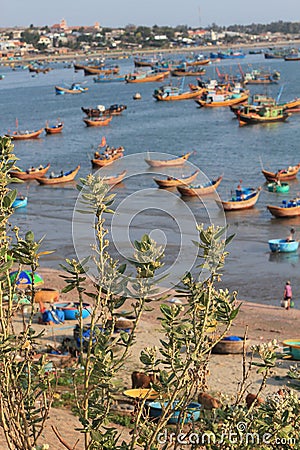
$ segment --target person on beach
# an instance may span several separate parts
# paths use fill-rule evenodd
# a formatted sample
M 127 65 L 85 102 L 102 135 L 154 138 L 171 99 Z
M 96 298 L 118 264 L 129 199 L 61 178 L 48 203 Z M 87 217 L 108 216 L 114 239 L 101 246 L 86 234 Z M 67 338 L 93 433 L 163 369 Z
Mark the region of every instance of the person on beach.
M 287 281 L 285 287 L 284 292 L 283 307 L 287 310 L 289 310 L 291 306 L 292 294 L 292 289 L 290 281 Z

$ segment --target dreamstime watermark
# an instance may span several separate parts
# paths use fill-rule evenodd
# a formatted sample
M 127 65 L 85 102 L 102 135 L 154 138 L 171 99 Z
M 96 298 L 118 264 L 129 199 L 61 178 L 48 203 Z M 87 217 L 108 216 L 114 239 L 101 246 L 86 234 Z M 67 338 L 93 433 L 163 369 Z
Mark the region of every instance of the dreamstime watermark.
M 172 175 L 181 178 L 197 171 L 198 175 L 196 183 L 206 187 L 212 182 L 200 169 L 186 160 L 184 167 L 162 167 L 153 169 L 147 166 L 145 159 L 149 159 L 149 153 L 140 153 L 121 158 L 114 163 L 114 173 L 116 174 L 126 170 L 126 175 L 123 181 L 125 188 L 112 190 L 116 197 L 113 206 L 115 213 L 106 219 L 105 225 L 109 232 L 108 236 L 113 247 L 113 256 L 121 262 L 130 260 L 136 250 L 133 245 L 133 240 L 140 240 L 143 234 L 148 234 L 160 247 L 165 256 L 164 261 L 164 267 L 158 271 L 157 278 L 161 289 L 167 291 L 174 287 L 185 273 L 192 270 L 199 262 L 198 249 L 192 241 L 199 241 L 199 233 L 196 225 L 203 222 L 206 227 L 213 224 L 222 227 L 226 226 L 225 214 L 217 205 L 215 200 L 221 200 L 215 190 L 211 195 L 192 199 L 190 203 L 179 196 L 178 192 L 157 188 L 152 178 L 166 179 Z M 95 220 L 94 213 L 82 214 L 83 196 L 89 193 L 85 187 L 78 196 L 73 215 L 73 240 L 77 258 L 81 261 L 93 254 L 93 248 L 97 243 L 94 226 Z M 87 275 L 95 281 L 97 278 L 97 266 L 91 258 L 88 264 Z M 174 155 L 155 152 L 155 160 L 175 159 Z M 105 167 L 94 173 L 95 177 L 104 177 L 112 173 Z M 135 276 L 131 274 L 125 276 L 128 282 L 135 282 Z M 203 277 L 208 275 L 202 272 Z M 130 188 L 135 185 L 135 189 Z
M 243 422 L 237 423 L 235 431 L 230 431 L 222 433 L 220 436 L 217 436 L 211 431 L 199 433 L 194 432 L 186 433 L 181 432 L 177 434 L 166 429 L 157 435 L 157 442 L 162 445 L 175 442 L 182 445 L 206 445 L 217 444 L 248 445 L 286 445 L 294 446 L 296 443 L 296 438 L 275 437 L 270 433 L 265 433 L 261 435 L 255 432 L 247 432 L 247 424 Z

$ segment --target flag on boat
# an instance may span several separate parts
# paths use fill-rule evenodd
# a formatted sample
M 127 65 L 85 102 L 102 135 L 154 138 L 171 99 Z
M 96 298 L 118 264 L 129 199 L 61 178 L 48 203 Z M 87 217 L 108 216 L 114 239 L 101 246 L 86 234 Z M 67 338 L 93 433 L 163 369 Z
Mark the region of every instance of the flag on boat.
M 106 146 L 106 140 L 105 136 L 103 136 L 100 144 L 99 147 L 103 147 Z
M 16 126 L 17 130 L 18 128 L 18 124 L 19 126 L 18 119 L 17 117 L 15 122 Z

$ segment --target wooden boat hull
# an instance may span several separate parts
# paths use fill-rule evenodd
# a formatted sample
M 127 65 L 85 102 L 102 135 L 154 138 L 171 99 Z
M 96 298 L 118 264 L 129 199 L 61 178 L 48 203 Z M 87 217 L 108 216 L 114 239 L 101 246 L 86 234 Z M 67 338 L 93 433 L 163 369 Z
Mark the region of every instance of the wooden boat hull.
M 94 118 L 92 119 L 88 118 L 84 118 L 83 121 L 85 122 L 86 126 L 91 127 L 108 126 L 112 119 L 112 116 L 109 116 L 105 118 Z
M 191 156 L 192 152 L 190 152 L 188 153 L 175 159 L 167 160 L 157 160 L 145 159 L 145 162 L 151 167 L 155 167 L 176 166 L 180 166 L 184 164 L 188 159 Z
M 197 90 L 189 91 L 178 94 L 169 95 L 165 96 L 160 94 L 153 94 L 153 96 L 156 100 L 161 101 L 174 101 L 185 100 L 194 99 L 199 96 L 203 91 L 202 87 Z
M 21 140 L 34 139 L 39 138 L 40 134 L 44 131 L 44 128 L 39 129 L 39 130 L 22 134 L 23 133 L 17 134 L 19 133 L 15 132 L 12 134 L 5 134 L 6 137 L 8 137 L 13 140 Z
M 271 205 L 267 205 L 267 208 L 274 217 L 281 218 L 285 218 L 296 217 L 300 215 L 300 205 L 299 205 L 292 207 L 280 207 Z
M 212 184 L 206 187 L 199 188 L 195 187 L 186 186 L 182 185 L 183 186 L 177 186 L 177 189 L 182 196 L 188 196 L 186 197 L 196 196 L 200 196 L 208 194 L 215 192 L 215 191 L 220 184 L 222 180 L 222 175 L 215 180 L 211 182 Z
M 273 183 L 269 183 L 267 187 L 269 192 L 281 193 L 285 193 L 289 192 L 289 184 L 287 183 L 283 183 L 280 185 L 279 185 L 275 182 Z
M 11 171 L 9 172 L 11 177 L 13 178 L 17 178 L 25 181 L 27 180 L 31 180 L 45 176 L 50 167 L 50 163 L 48 163 L 43 169 L 39 169 L 35 171 L 31 172 L 21 171 Z
M 204 75 L 206 72 L 205 68 L 199 71 L 188 71 L 177 69 L 175 69 L 171 71 L 171 75 L 177 77 L 193 76 L 195 77 Z
M 242 127 L 243 125 L 260 124 L 266 124 L 286 121 L 290 115 L 290 113 L 285 112 L 281 115 L 276 117 L 261 117 L 257 114 L 251 114 L 247 115 L 240 112 L 238 116 L 239 123 Z
M 115 155 L 108 159 L 102 158 L 104 159 L 96 158 L 95 158 L 91 160 L 93 168 L 97 168 L 106 166 L 112 164 L 114 161 L 123 157 L 123 152 L 118 152 L 120 153 L 116 153 Z
M 95 77 L 93 78 L 94 82 L 99 83 L 116 82 L 124 82 L 125 80 L 125 75 L 114 75 L 110 76 L 102 75 L 98 75 L 98 77 Z
M 289 102 L 284 103 L 284 108 L 291 110 L 295 108 L 299 108 L 300 106 L 300 99 L 297 98 Z
M 206 65 L 210 63 L 210 59 L 205 59 L 201 60 L 197 60 L 188 62 L 187 60 L 186 65 L 189 67 L 190 66 L 194 67 L 192 66 Z
M 102 69 L 90 67 L 84 67 L 84 72 L 85 76 L 92 75 L 97 75 L 95 74 L 104 75 L 118 74 L 120 69 L 119 67 L 115 67 L 111 69 Z
M 244 94 L 246 95 L 242 95 L 238 98 L 234 98 L 222 101 L 208 102 L 204 100 L 199 99 L 195 100 L 196 103 L 202 107 L 227 107 L 241 103 L 242 103 L 248 100 L 248 94 Z
M 64 183 L 68 182 L 73 181 L 78 172 L 80 168 L 80 165 L 78 165 L 75 169 L 66 175 L 60 177 L 50 178 L 36 178 L 37 181 L 42 185 L 51 185 Z
M 277 252 L 284 253 L 297 251 L 299 246 L 299 241 L 294 241 L 296 240 L 290 241 L 285 240 L 287 239 L 273 239 L 268 241 L 269 247 L 272 252 Z
M 261 189 L 258 189 L 256 195 L 248 199 L 244 200 L 236 201 L 222 201 L 216 200 L 217 205 L 222 209 L 225 211 L 232 211 L 243 210 L 251 208 L 257 203 L 260 193 Z
M 191 176 L 184 178 L 177 178 L 173 177 L 170 179 L 161 179 L 153 178 L 154 180 L 160 188 L 166 188 L 175 187 L 181 185 L 185 185 L 191 183 L 197 176 L 200 171 L 196 170 Z
M 64 88 L 59 86 L 55 86 L 55 91 L 57 95 L 72 94 L 79 94 L 84 93 L 88 91 L 88 89 L 87 87 L 80 89 L 72 89 Z
M 296 178 L 298 173 L 300 169 L 300 164 L 299 164 L 295 166 L 294 165 L 293 170 L 285 172 L 280 172 L 280 171 L 276 173 L 267 171 L 266 170 L 262 170 L 262 172 L 266 179 L 271 182 L 276 180 L 278 179 L 281 181 L 286 181 L 291 180 Z
M 168 71 L 164 72 L 160 72 L 156 74 L 151 75 L 147 75 L 139 78 L 138 74 L 135 78 L 134 78 L 130 76 L 130 75 L 126 77 L 125 81 L 128 83 L 137 83 L 154 82 L 161 81 L 168 77 L 170 73 L 171 72 Z
M 108 177 L 104 177 L 103 180 L 106 184 L 110 185 L 114 185 L 120 183 L 124 178 L 127 172 L 126 169 L 119 174 L 120 175 Z
M 46 134 L 58 134 L 62 132 L 63 128 L 63 123 L 61 126 L 45 127 L 45 130 Z
M 112 106 L 108 108 L 103 111 L 97 108 L 87 108 L 81 107 L 82 111 L 89 117 L 97 117 L 106 116 L 121 115 L 122 112 L 127 109 L 127 105 L 118 105 L 117 107 L 113 108 Z

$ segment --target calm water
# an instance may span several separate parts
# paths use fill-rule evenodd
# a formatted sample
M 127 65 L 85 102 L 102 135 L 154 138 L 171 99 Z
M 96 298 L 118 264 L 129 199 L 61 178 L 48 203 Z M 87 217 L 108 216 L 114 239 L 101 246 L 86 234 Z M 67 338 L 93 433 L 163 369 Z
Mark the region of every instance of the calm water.
M 300 115 L 295 114 L 285 123 L 240 128 L 229 109 L 199 109 L 194 101 L 172 102 L 155 102 L 151 95 L 158 84 L 94 83 L 92 78 L 57 65 L 52 72 L 34 77 L 27 71 L 11 71 L 5 67 L 0 69 L 6 76 L 0 83 L 0 132 L 4 134 L 8 130 L 14 130 L 17 117 L 20 129 L 40 129 L 48 121 L 53 124 L 58 117 L 65 122 L 65 128 L 60 136 L 42 136 L 39 140 L 15 142 L 15 152 L 20 159 L 19 166 L 25 169 L 33 165 L 50 163 L 52 171 L 69 170 L 81 164 L 80 176 L 85 177 L 91 170 L 90 158 L 104 134 L 111 146 L 125 146 L 126 155 L 145 154 L 120 161 L 105 170 L 112 175 L 118 173 L 125 167 L 128 171 L 128 178 L 113 191 L 117 194 L 116 205 L 123 214 L 118 215 L 112 229 L 113 238 L 119 252 L 126 256 L 130 250 L 129 240 L 139 238 L 144 232 L 151 233 L 162 244 L 166 244 L 166 269 L 171 268 L 172 274 L 189 267 L 191 248 L 190 239 L 194 234 L 194 221 L 209 223 L 209 215 L 214 222 L 222 223 L 223 217 L 212 200 L 208 203 L 208 215 L 198 199 L 183 202 L 175 191 L 167 193 L 156 188 L 152 179 L 153 173 L 143 161 L 148 152 L 160 152 L 178 155 L 190 150 L 196 151 L 189 160 L 209 177 L 225 174 L 218 191 L 221 199 L 228 199 L 239 180 L 243 180 L 244 186 L 265 186 L 255 209 L 226 215 L 226 220 L 236 237 L 230 245 L 230 255 L 224 270 L 223 285 L 238 290 L 241 298 L 278 305 L 286 280 L 291 279 L 297 308 L 300 304 L 299 254 L 275 255 L 269 253 L 268 239 L 285 237 L 292 226 L 300 233 L 300 219 L 277 220 L 266 209 L 266 204 L 279 204 L 286 195 L 267 193 L 261 170 L 261 160 L 265 168 L 275 170 L 299 162 Z M 64 259 L 75 255 L 72 237 L 72 216 L 77 194 L 74 184 L 54 187 L 39 186 L 35 181 L 19 186 L 19 191 L 29 196 L 27 209 L 17 211 L 13 221 L 25 229 L 32 229 L 38 237 L 46 234 L 46 249 L 56 249 L 55 254 L 44 260 L 43 264 L 56 268 Z M 268 87 L 267 93 L 276 97 L 282 83 L 284 85 L 281 101 L 289 100 L 300 95 L 300 62 L 271 61 L 264 59 L 263 55 L 248 55 L 242 63 L 245 71 L 250 63 L 252 68 L 263 67 L 281 71 L 281 84 Z M 86 128 L 82 120 L 81 106 L 111 105 L 115 103 L 127 104 L 127 109 L 122 116 L 114 118 L 109 126 L 104 128 Z M 58 96 L 54 94 L 54 85 L 83 80 L 90 89 L 86 94 Z M 227 61 L 218 66 L 228 72 L 237 71 L 235 61 Z M 132 70 L 133 64 L 129 59 L 118 62 L 125 73 Z M 288 197 L 293 197 L 300 189 L 299 180 L 291 181 L 291 191 Z M 184 169 L 170 170 L 163 173 L 173 174 L 190 173 L 193 169 L 188 166 Z M 76 245 L 85 247 L 89 233 L 84 231 Z M 207 68 L 207 76 L 215 77 L 213 64 Z M 267 91 L 263 86 L 251 88 L 251 93 Z M 138 90 L 143 97 L 139 102 L 131 99 Z M 182 252 L 176 264 L 172 265 L 181 248 Z M 195 82 L 192 77 L 185 82 Z

